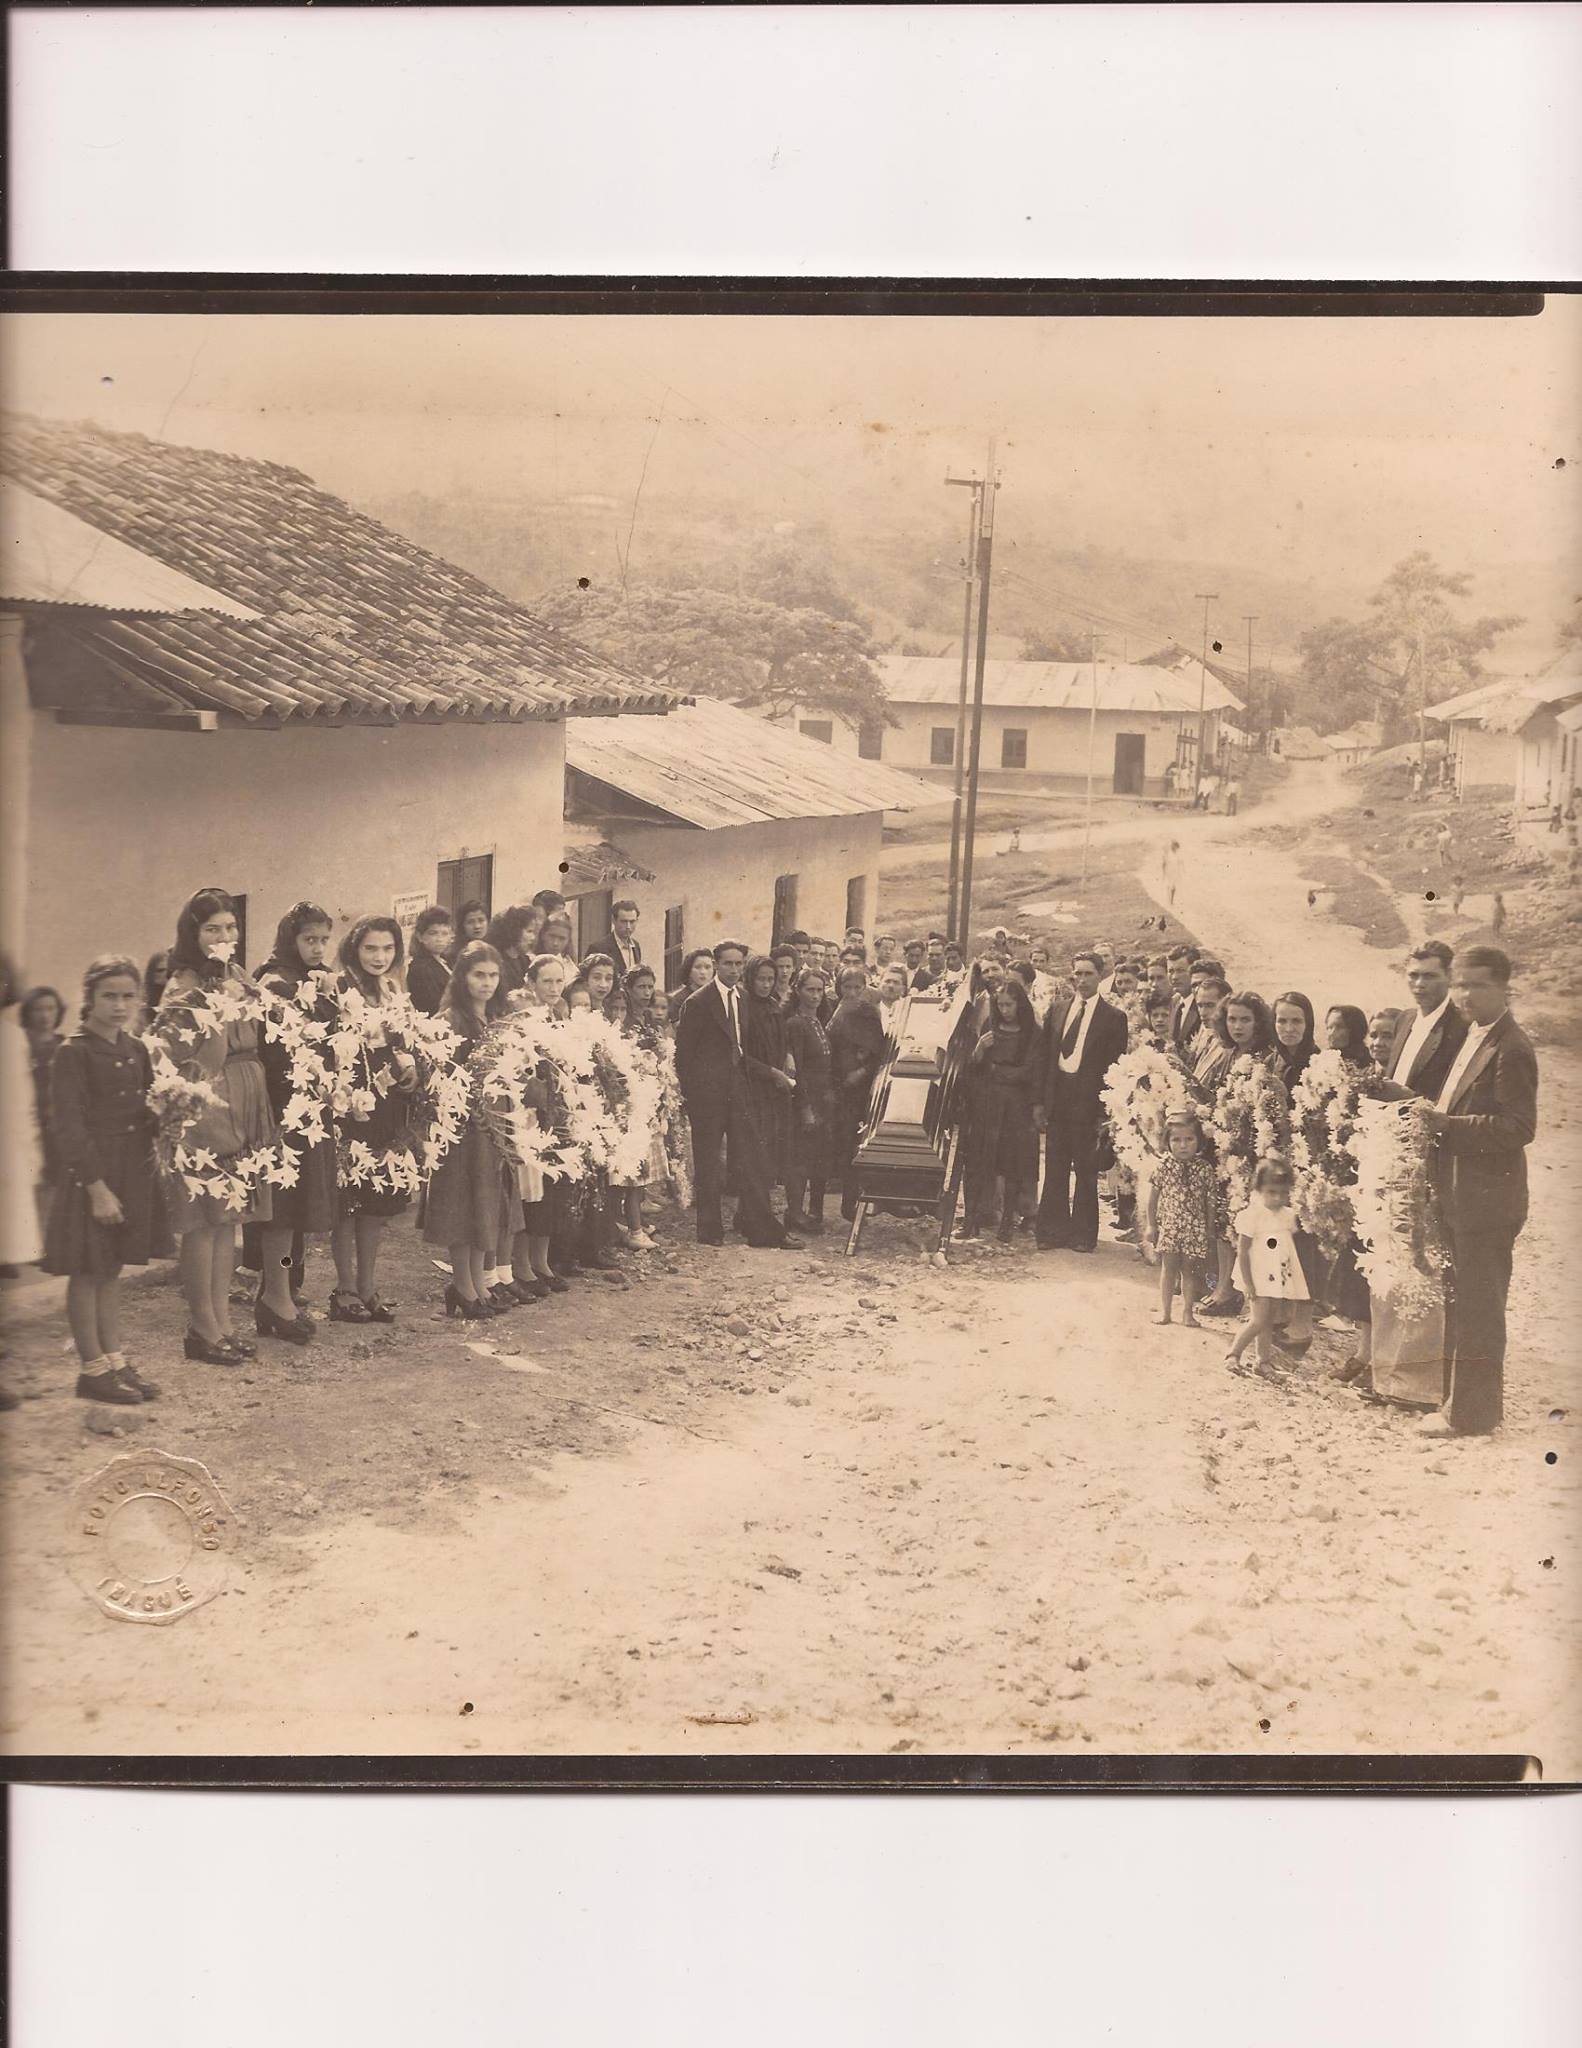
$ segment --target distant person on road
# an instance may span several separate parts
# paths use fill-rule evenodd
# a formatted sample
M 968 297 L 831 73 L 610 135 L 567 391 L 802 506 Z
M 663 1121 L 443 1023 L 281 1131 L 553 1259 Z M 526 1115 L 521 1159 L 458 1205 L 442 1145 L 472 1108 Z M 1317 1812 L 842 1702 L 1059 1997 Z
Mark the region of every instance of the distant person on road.
M 1240 778 L 1233 771 L 1225 784 L 1224 795 L 1225 816 L 1234 816 L 1238 813 L 1240 793 Z
M 1506 908 L 1502 892 L 1494 892 L 1491 913 L 1491 928 L 1494 938 L 1498 939 L 1503 933 L 1506 921 Z
M 1410 796 L 1413 801 L 1419 801 L 1423 791 L 1424 775 L 1423 764 L 1419 761 L 1414 761 L 1410 773 Z
M 1161 871 L 1167 907 L 1173 910 L 1180 876 L 1181 847 L 1179 839 L 1172 838 L 1169 842 L 1161 864 Z
M 1441 870 L 1448 870 L 1453 842 L 1453 833 L 1448 820 L 1441 824 L 1436 835 L 1436 842 Z

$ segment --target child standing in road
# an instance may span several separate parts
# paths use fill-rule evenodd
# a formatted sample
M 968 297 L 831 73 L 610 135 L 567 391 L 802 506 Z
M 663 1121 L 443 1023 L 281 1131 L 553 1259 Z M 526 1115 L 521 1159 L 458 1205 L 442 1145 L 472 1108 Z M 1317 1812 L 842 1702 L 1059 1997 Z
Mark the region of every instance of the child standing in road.
M 1249 1315 L 1227 1355 L 1227 1363 L 1237 1370 L 1248 1346 L 1256 1346 L 1257 1372 L 1268 1377 L 1272 1360 L 1271 1345 L 1276 1307 L 1280 1302 L 1308 1302 L 1310 1298 L 1294 1239 L 1294 1214 L 1290 1206 L 1294 1179 L 1291 1167 L 1281 1158 L 1265 1158 L 1255 1169 L 1252 1200 L 1235 1220 L 1241 1285 L 1249 1303 Z
M 133 959 L 106 955 L 92 961 L 84 974 L 81 1026 L 58 1050 L 50 1070 L 51 1120 L 60 1172 L 46 1234 L 44 1271 L 67 1277 L 67 1315 L 80 1366 L 75 1392 L 82 1399 L 129 1406 L 158 1397 L 159 1386 L 141 1378 L 120 1350 L 119 1277 L 122 1265 L 149 1263 L 157 1197 L 153 1139 L 155 1119 L 145 1098 L 153 1077 L 149 1052 L 127 1029 L 137 1020 L 143 980 Z
M 1166 1127 L 1166 1153 L 1154 1170 L 1148 1194 L 1143 1248 L 1157 1253 L 1160 1267 L 1159 1309 L 1153 1320 L 1158 1326 L 1171 1323 L 1173 1298 L 1178 1284 L 1183 1298 L 1183 1327 L 1199 1328 L 1195 1310 L 1203 1272 L 1214 1262 L 1218 1225 L 1218 1189 L 1215 1171 L 1206 1157 L 1201 1126 L 1193 1114 L 1172 1115 Z

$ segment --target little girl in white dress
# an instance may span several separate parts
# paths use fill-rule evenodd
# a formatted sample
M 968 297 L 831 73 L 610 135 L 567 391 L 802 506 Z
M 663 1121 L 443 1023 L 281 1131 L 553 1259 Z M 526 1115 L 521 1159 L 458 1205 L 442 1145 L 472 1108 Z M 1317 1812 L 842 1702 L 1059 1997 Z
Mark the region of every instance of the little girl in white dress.
M 1249 1305 L 1248 1317 L 1227 1354 L 1227 1363 L 1241 1371 L 1240 1360 L 1250 1345 L 1254 1345 L 1258 1372 L 1267 1376 L 1272 1362 L 1272 1336 L 1276 1303 L 1310 1299 L 1294 1240 L 1295 1218 L 1290 1206 L 1294 1180 L 1292 1168 L 1282 1159 L 1266 1158 L 1255 1169 L 1252 1199 L 1235 1220 L 1240 1280 Z

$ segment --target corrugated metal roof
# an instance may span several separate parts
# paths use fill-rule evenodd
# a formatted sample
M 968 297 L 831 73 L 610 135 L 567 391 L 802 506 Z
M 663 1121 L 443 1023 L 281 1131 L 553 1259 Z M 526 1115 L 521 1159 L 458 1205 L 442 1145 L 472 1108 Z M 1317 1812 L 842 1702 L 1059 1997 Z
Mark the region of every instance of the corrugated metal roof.
M 156 562 L 248 608 L 255 616 L 232 619 L 201 612 L 126 620 L 96 614 L 72 628 L 135 698 L 262 717 L 513 719 L 667 709 L 677 698 L 565 638 L 485 583 L 348 507 L 292 468 L 204 449 L 188 448 L 99 427 L 8 416 L 1 451 L 7 472 L 29 491 Z
M 8 477 L 0 480 L 0 599 L 18 603 L 82 606 L 120 612 L 161 613 L 204 611 L 245 619 L 258 616 L 254 611 L 93 527 Z
M 1582 693 L 1582 651 L 1566 649 L 1533 675 L 1496 677 L 1427 708 L 1426 717 L 1443 722 L 1474 721 L 1485 724 L 1495 714 L 1501 722 L 1489 726 L 1491 730 L 1512 730 L 1511 717 L 1519 724 L 1537 708 Z
M 984 703 L 995 708 L 1090 711 L 1096 675 L 1092 664 L 991 659 L 985 663 Z M 1137 663 L 1099 663 L 1096 669 L 1099 711 L 1198 713 L 1201 664 L 1193 660 L 1189 666 L 1162 667 Z M 893 704 L 956 705 L 960 683 L 960 657 L 884 656 L 878 661 L 887 695 Z M 1204 693 L 1205 710 L 1242 709 L 1240 701 L 1209 672 Z
M 687 824 L 708 828 L 760 822 L 851 815 L 887 809 L 908 810 L 949 800 L 943 788 L 784 730 L 720 700 L 700 699 L 659 720 L 620 717 L 567 724 L 566 766 Z

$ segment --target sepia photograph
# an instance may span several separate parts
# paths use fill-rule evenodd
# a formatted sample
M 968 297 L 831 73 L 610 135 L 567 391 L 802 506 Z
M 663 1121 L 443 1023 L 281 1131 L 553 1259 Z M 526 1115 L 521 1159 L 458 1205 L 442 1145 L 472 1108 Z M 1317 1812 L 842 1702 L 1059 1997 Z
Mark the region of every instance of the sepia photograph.
M 856 309 L 829 312 L 166 311 L 11 312 L 0 319 L 0 660 L 3 664 L 0 1748 L 23 1758 L 793 1759 L 1240 1759 L 1273 1784 L 1308 1758 L 1485 1760 L 1555 1783 L 1582 1771 L 1579 1470 L 1582 1166 L 1582 303 L 1528 292 L 1414 312 L 1368 304 L 1027 315 Z

